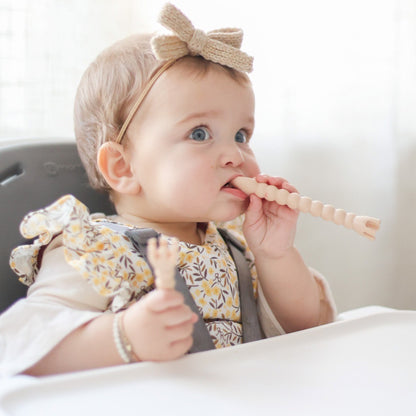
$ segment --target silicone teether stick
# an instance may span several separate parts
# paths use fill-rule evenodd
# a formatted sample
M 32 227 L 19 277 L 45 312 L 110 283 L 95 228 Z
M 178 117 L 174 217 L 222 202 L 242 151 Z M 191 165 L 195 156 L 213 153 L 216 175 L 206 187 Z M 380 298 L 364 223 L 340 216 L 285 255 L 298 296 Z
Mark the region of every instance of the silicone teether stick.
M 231 182 L 234 186 L 240 189 L 248 195 L 254 193 L 259 197 L 270 201 L 274 201 L 281 205 L 286 205 L 293 209 L 306 213 L 310 213 L 314 216 L 323 218 L 325 220 L 333 222 L 338 225 L 342 225 L 347 228 L 352 229 L 361 235 L 371 240 L 375 240 L 375 234 L 380 226 L 380 220 L 376 218 L 365 216 L 357 216 L 356 214 L 348 212 L 342 209 L 336 209 L 331 205 L 323 203 L 305 196 L 302 196 L 297 193 L 290 193 L 286 190 L 277 188 L 277 187 L 263 183 L 258 183 L 254 178 L 238 177 Z
M 159 238 L 159 245 L 155 238 L 153 238 L 148 240 L 147 253 L 149 261 L 154 270 L 156 287 L 160 289 L 173 289 L 175 286 L 175 280 L 174 278 L 178 252 L 179 248 L 178 242 L 175 238 L 171 244 L 168 244 L 167 240 L 163 238 Z

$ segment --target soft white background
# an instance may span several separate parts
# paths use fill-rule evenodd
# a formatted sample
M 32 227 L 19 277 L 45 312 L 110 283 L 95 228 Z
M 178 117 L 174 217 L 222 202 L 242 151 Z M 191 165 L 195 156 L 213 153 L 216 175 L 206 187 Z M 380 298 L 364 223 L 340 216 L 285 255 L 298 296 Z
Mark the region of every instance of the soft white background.
M 257 126 L 253 144 L 263 171 L 288 178 L 301 193 L 359 214 L 380 217 L 383 223 L 374 243 L 353 232 L 316 218 L 302 215 L 299 223 L 297 245 L 308 263 L 323 272 L 332 286 L 340 311 L 371 304 L 376 304 L 400 308 L 416 309 L 416 220 L 414 214 L 416 203 L 416 116 L 416 0 L 209 0 L 175 0 L 175 4 L 189 16 L 195 25 L 205 30 L 228 26 L 241 27 L 245 30 L 244 50 L 255 56 L 255 67 L 252 77 L 257 97 Z M 155 19 L 164 0 L 0 0 L 0 145 L 6 145 L 18 139 L 31 140 L 50 137 L 72 138 L 72 105 L 77 84 L 84 69 L 105 46 L 134 32 L 159 29 Z

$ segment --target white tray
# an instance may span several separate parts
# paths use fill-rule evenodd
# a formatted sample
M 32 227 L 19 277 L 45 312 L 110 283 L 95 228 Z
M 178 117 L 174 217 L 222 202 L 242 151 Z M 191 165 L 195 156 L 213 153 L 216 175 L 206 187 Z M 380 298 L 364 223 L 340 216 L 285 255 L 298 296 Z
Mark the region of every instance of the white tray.
M 145 363 L 36 379 L 23 379 L 23 385 L 12 388 L 0 397 L 0 415 L 40 415 L 44 416 L 87 415 L 169 415 L 239 415 L 354 415 L 416 415 L 416 312 L 395 311 L 337 323 L 236 347 L 190 355 L 174 362 L 162 363 Z

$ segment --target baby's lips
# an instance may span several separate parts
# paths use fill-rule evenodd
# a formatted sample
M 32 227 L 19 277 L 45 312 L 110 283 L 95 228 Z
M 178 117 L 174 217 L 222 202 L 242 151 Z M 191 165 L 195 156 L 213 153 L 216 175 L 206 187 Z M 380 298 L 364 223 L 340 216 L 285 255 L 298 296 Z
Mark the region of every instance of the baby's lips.
M 249 194 L 243 189 L 238 186 L 236 186 L 234 182 L 236 178 L 234 178 L 229 181 L 223 188 L 224 190 L 233 195 L 243 200 L 245 200 Z

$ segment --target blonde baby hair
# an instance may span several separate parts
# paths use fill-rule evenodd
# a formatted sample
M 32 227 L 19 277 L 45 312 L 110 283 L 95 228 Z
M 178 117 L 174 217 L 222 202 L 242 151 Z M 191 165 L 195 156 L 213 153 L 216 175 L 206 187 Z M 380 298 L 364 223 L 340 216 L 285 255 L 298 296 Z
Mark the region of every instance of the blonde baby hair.
M 82 76 L 75 98 L 74 113 L 74 127 L 78 150 L 92 187 L 99 190 L 110 190 L 108 185 L 98 169 L 96 159 L 98 150 L 103 143 L 114 140 L 137 94 L 141 90 L 156 68 L 160 65 L 153 54 L 150 44 L 151 34 L 137 34 L 117 42 L 103 51 L 90 65 Z

